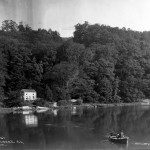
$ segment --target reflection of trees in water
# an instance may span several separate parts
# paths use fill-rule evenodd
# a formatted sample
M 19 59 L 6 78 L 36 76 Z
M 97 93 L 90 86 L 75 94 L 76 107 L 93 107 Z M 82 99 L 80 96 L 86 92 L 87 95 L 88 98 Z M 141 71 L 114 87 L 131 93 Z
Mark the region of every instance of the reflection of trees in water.
M 97 118 L 95 119 L 93 123 L 95 128 L 95 133 L 105 135 L 110 132 L 117 131 L 119 127 L 118 121 L 119 115 L 121 110 L 120 109 L 116 109 L 111 107 L 107 108 L 102 108 L 98 109 L 98 114 L 99 114 Z
M 4 137 L 8 139 L 9 138 L 8 129 L 6 122 L 6 116 L 2 115 L 0 115 L 0 137 Z
M 123 129 L 126 134 L 130 137 L 137 136 L 136 139 L 143 134 L 145 134 L 144 136 L 148 138 L 150 131 L 150 109 L 142 109 L 138 107 L 108 107 L 110 108 L 86 109 L 77 109 L 77 113 L 72 115 L 70 110 L 59 110 L 56 116 L 51 113 L 43 114 L 37 114 L 38 120 L 38 126 L 33 128 L 32 127 L 28 128 L 23 120 L 23 115 L 19 114 L 13 115 L 11 114 L 3 116 L 4 115 L 0 116 L 0 134 L 3 134 L 6 138 L 6 135 L 10 139 L 16 140 L 18 139 L 26 143 L 28 147 L 41 148 L 48 147 L 52 148 L 56 148 L 59 144 L 61 148 L 62 147 L 74 145 L 74 146 L 79 145 L 84 147 L 86 145 L 90 146 L 90 144 L 96 142 L 96 140 L 100 140 L 104 138 L 105 135 L 111 131 L 117 131 Z
M 106 134 L 107 132 L 116 131 L 124 130 L 127 134 L 134 134 L 138 135 L 145 134 L 149 134 L 150 132 L 150 110 L 145 110 L 140 108 L 136 106 L 135 107 L 131 106 L 132 107 L 118 107 L 106 108 L 98 110 L 99 111 L 99 115 L 94 122 L 93 121 L 95 127 L 95 131 L 101 133 Z

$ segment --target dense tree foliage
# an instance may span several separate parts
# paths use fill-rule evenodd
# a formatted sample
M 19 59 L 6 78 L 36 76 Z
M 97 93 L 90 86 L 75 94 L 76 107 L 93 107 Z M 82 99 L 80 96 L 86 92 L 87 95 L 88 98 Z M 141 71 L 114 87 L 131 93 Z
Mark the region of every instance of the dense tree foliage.
M 18 91 L 25 88 L 32 88 L 36 90 L 39 97 L 46 99 L 48 101 L 52 101 L 67 100 L 71 98 L 82 98 L 84 102 L 98 102 L 103 103 L 126 102 L 135 102 L 145 97 L 150 99 L 150 32 L 138 32 L 123 28 L 122 29 L 109 27 L 109 26 L 95 24 L 91 25 L 87 22 L 81 24 L 77 24 L 75 27 L 74 38 L 62 39 L 57 31 L 41 29 L 35 30 L 21 22 L 18 24 L 11 20 L 5 20 L 2 24 L 0 32 L 0 99 L 17 95 Z

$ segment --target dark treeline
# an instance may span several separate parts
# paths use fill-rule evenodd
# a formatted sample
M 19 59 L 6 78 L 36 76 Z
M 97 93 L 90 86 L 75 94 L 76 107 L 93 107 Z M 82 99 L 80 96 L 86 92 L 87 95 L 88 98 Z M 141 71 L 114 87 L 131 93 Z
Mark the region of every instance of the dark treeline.
M 21 89 L 32 88 L 36 90 L 38 94 L 38 97 L 43 98 L 48 101 L 56 101 L 73 98 L 82 98 L 84 102 L 98 102 L 102 103 L 125 102 L 134 102 L 146 97 L 146 98 L 150 98 L 150 32 L 138 32 L 123 28 L 121 29 L 98 24 L 90 25 L 86 22 L 83 24 L 77 24 L 75 27 L 74 37 L 66 39 L 61 38 L 58 32 L 50 29 L 48 31 L 44 29 L 33 30 L 29 26 L 22 23 L 18 24 L 11 20 L 7 20 L 2 23 L 0 34 L 0 97 L 2 101 L 5 97 L 14 98 Z

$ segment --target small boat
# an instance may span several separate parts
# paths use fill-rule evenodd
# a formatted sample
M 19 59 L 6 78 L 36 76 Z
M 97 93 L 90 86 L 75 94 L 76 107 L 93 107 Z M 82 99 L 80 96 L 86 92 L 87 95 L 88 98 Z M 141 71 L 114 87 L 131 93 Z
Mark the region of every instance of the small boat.
M 36 112 L 39 113 L 45 112 L 49 110 L 49 108 L 47 107 L 43 107 L 37 106 L 36 108 Z
M 125 144 L 129 143 L 128 142 L 129 137 L 125 136 L 121 137 L 117 137 L 116 135 L 110 135 L 109 138 L 110 141 L 116 143 Z
M 36 110 L 49 110 L 49 108 L 47 107 L 42 107 L 38 106 L 37 105 Z

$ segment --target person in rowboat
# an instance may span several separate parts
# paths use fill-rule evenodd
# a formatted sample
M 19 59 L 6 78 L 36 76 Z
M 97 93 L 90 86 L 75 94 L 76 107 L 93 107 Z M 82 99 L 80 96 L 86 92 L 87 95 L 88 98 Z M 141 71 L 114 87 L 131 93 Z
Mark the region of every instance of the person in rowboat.
M 124 134 L 122 130 L 117 136 L 117 138 L 123 138 L 124 136 Z

